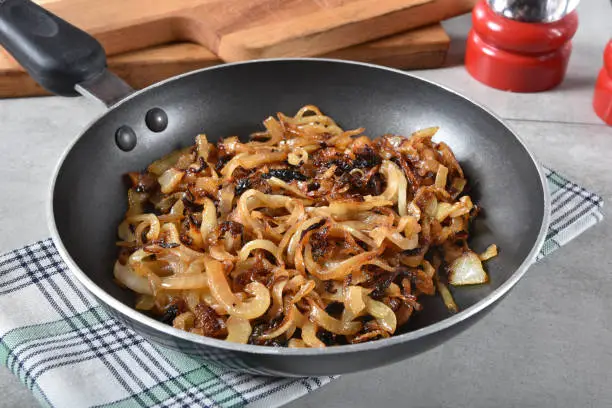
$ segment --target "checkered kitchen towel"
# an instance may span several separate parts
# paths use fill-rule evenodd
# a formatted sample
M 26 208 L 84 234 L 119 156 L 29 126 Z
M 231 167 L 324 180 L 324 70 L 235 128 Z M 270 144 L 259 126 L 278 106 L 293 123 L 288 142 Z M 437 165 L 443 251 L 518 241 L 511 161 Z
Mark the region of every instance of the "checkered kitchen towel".
M 48 239 L 0 256 L 0 359 L 34 394 L 43 405 L 61 407 L 142 407 L 146 406 L 167 407 L 199 406 L 212 407 L 272 407 L 284 404 L 328 383 L 333 377 L 296 379 L 260 377 L 226 371 L 213 366 L 206 366 L 178 352 L 161 350 L 108 316 L 70 275 L 51 241 Z M 540 257 L 546 256 L 602 219 L 602 199 L 551 171 L 547 171 L 552 201 L 552 218 L 549 232 Z

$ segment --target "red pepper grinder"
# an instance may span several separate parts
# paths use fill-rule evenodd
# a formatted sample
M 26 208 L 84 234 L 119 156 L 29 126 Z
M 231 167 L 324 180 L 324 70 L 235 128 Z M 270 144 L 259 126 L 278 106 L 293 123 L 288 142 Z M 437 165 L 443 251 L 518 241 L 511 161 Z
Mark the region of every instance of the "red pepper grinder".
M 600 71 L 596 84 L 593 102 L 593 107 L 597 115 L 608 125 L 612 125 L 612 40 L 610 40 L 607 45 L 604 52 L 604 65 Z
M 474 8 L 472 13 L 473 27 L 468 36 L 465 61 L 468 72 L 479 81 L 494 88 L 515 92 L 538 92 L 550 89 L 561 83 L 564 77 L 571 52 L 571 40 L 578 27 L 577 7 L 579 0 L 481 0 Z

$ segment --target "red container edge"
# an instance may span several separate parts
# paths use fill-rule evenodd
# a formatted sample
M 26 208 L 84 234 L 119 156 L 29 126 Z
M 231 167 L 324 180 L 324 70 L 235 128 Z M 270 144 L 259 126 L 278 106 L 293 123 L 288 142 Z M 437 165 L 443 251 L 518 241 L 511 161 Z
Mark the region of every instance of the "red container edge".
M 487 85 L 500 90 L 516 92 L 539 92 L 553 88 L 563 81 L 571 53 L 571 39 L 578 28 L 578 17 L 576 12 L 569 13 L 563 20 L 552 23 L 527 23 L 511 20 L 495 14 L 483 0 L 475 6 L 472 13 L 473 27 L 468 36 L 465 61 L 466 69 L 474 78 Z
M 607 45 L 604 52 L 604 65 L 600 71 L 596 82 L 593 100 L 593 108 L 596 114 L 607 124 L 612 126 L 612 40 L 610 40 Z

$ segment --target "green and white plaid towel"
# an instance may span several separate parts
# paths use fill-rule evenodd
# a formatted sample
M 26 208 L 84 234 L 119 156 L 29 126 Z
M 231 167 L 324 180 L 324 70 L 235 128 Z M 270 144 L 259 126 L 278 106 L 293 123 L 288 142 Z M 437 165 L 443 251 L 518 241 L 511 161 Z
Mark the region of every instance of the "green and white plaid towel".
M 158 348 L 107 315 L 104 311 L 71 276 L 51 241 L 48 239 L 0 256 L 0 359 L 33 393 L 44 406 L 67 407 L 183 407 L 192 406 L 215 407 L 276 407 L 327 384 L 333 377 L 306 378 L 302 379 L 261 377 L 227 371 L 213 366 L 206 366 L 183 354 Z M 547 171 L 552 201 L 552 218 L 549 233 L 539 258 L 549 254 L 601 220 L 602 199 L 551 171 Z

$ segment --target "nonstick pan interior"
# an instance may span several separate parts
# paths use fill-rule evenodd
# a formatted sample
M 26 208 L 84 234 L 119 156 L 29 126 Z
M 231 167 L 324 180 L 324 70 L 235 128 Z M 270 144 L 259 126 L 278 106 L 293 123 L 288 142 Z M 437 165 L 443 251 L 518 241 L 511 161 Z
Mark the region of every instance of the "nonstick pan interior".
M 524 272 L 526 260 L 533 257 L 542 241 L 546 218 L 546 198 L 541 175 L 530 154 L 510 130 L 488 112 L 459 95 L 432 84 L 396 71 L 360 64 L 322 60 L 273 60 L 229 65 L 188 74 L 145 90 L 117 105 L 92 124 L 67 152 L 59 168 L 52 193 L 52 224 L 57 232 L 56 240 L 83 273 L 100 288 L 130 308 L 134 305 L 134 295 L 113 283 L 112 267 L 117 255 L 116 230 L 126 208 L 126 187 L 122 175 L 127 172 L 141 170 L 154 160 L 177 148 L 192 144 L 197 133 L 206 133 L 212 142 L 229 135 L 245 136 L 262 128 L 262 119 L 280 112 L 292 115 L 303 105 L 314 104 L 346 129 L 365 126 L 367 135 L 374 137 L 387 133 L 407 135 L 421 127 L 440 126 L 436 139 L 449 143 L 466 172 L 474 200 L 483 208 L 482 216 L 475 222 L 470 245 L 478 252 L 495 242 L 501 250 L 499 256 L 487 263 L 491 284 L 453 290 L 459 309 L 465 310 L 490 295 L 510 279 L 515 279 Z M 424 301 L 424 311 L 410 321 L 403 331 L 413 331 L 450 317 L 441 300 L 435 297 Z M 118 127 L 129 125 L 137 134 L 137 146 L 130 152 L 121 151 L 114 141 Z M 160 132 L 152 132 L 145 123 L 145 116 L 151 108 L 161 108 L 168 116 L 168 127 Z M 337 373 L 367 368 L 356 362 L 338 366 Z M 460 314 L 454 317 L 458 322 L 467 317 Z M 312 370 L 301 374 L 319 373 Z

